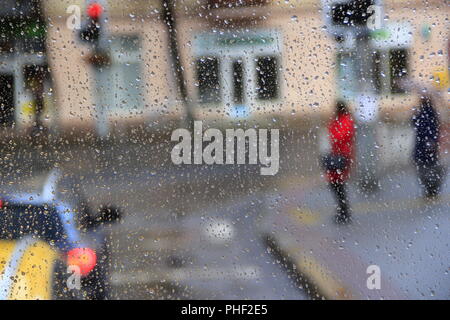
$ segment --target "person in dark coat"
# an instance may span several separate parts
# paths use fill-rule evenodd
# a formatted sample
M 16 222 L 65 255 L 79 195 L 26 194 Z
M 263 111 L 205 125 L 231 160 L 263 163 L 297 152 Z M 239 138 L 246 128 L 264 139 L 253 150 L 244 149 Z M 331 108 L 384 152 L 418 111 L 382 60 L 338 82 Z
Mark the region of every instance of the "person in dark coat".
M 350 221 L 350 212 L 347 195 L 346 186 L 346 182 L 349 176 L 350 172 L 351 163 L 354 157 L 354 138 L 355 134 L 354 121 L 344 102 L 338 101 L 336 105 L 336 113 L 334 118 L 329 124 L 328 129 L 330 138 L 331 150 L 331 155 L 324 159 L 329 185 L 337 201 L 337 214 L 334 220 L 338 223 L 346 223 Z M 337 164 L 341 158 L 345 164 L 341 165 Z
M 414 161 L 418 169 L 419 181 L 425 188 L 425 197 L 431 197 L 436 196 L 439 192 L 442 171 L 439 162 L 439 148 L 440 124 L 438 115 L 435 109 L 434 109 L 431 97 L 427 95 L 423 95 L 421 98 L 419 107 L 413 116 L 412 122 L 415 132 Z

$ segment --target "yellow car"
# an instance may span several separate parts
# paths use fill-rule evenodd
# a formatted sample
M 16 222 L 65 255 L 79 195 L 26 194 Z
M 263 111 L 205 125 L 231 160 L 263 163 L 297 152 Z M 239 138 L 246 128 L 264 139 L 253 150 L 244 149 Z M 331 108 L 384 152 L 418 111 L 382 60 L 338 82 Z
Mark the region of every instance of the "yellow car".
M 24 238 L 17 241 L 0 240 L 0 299 L 17 299 L 21 300 L 28 299 L 43 299 L 47 300 L 53 298 L 53 280 L 54 272 L 59 258 L 59 253 L 46 243 L 32 238 Z
M 0 299 L 108 299 L 108 275 L 109 257 L 107 237 L 102 231 L 104 223 L 115 221 L 119 219 L 119 210 L 109 207 L 102 207 L 94 218 L 90 213 L 77 211 L 71 206 L 49 198 L 44 191 L 43 195 L 34 194 L 22 194 L 0 200 Z

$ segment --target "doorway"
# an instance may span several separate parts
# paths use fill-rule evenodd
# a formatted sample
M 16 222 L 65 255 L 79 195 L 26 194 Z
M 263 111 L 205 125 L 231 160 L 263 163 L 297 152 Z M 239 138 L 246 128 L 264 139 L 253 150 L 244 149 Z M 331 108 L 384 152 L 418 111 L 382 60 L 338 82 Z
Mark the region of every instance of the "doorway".
M 5 127 L 9 127 L 13 125 L 14 121 L 14 99 L 14 77 L 12 74 L 8 74 L 2 73 L 4 74 L 0 74 L 0 125 Z

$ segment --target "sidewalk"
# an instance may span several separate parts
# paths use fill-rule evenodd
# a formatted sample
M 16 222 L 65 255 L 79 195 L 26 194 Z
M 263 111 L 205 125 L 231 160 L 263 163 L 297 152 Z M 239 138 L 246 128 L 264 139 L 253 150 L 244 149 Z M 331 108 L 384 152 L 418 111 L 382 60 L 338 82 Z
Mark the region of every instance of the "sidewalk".
M 305 186 L 293 187 L 267 198 L 265 217 L 261 230 L 269 244 L 291 264 L 297 273 L 310 285 L 310 293 L 329 299 L 450 299 L 450 240 L 449 233 L 450 227 L 449 210 L 450 194 L 449 176 L 447 176 L 442 195 L 439 199 L 433 202 L 423 201 L 413 170 L 388 174 L 381 179 L 381 191 L 368 197 L 358 193 L 352 185 L 349 189 L 350 201 L 354 215 L 353 224 L 346 226 L 338 226 L 333 223 L 332 218 L 335 212 L 334 200 L 324 181 L 313 179 L 310 183 L 304 182 Z M 370 275 L 365 272 L 370 265 L 378 265 L 381 271 L 381 290 L 368 290 L 367 280 Z

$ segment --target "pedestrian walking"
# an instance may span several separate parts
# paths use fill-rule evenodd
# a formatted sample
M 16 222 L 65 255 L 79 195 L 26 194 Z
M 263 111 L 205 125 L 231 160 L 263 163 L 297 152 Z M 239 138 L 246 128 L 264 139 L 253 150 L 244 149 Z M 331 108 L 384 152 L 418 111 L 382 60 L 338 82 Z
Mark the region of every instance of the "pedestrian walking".
M 351 165 L 354 155 L 354 138 L 355 134 L 354 121 L 345 103 L 339 100 L 336 105 L 336 109 L 335 118 L 329 124 L 328 128 L 331 147 L 331 153 L 322 158 L 322 164 L 326 172 L 327 179 L 329 183 L 330 188 L 334 195 L 337 201 L 337 212 L 335 218 L 336 223 L 346 223 L 350 222 L 351 214 L 347 194 L 347 182 L 350 172 Z
M 424 194 L 426 198 L 436 197 L 439 193 L 444 172 L 443 168 L 440 164 L 439 159 L 439 142 L 440 128 L 439 116 L 434 108 L 431 96 L 427 95 L 421 95 L 420 104 L 413 116 L 412 120 L 412 124 L 415 131 L 415 144 L 413 157 L 418 172 L 419 182 L 424 188 Z

